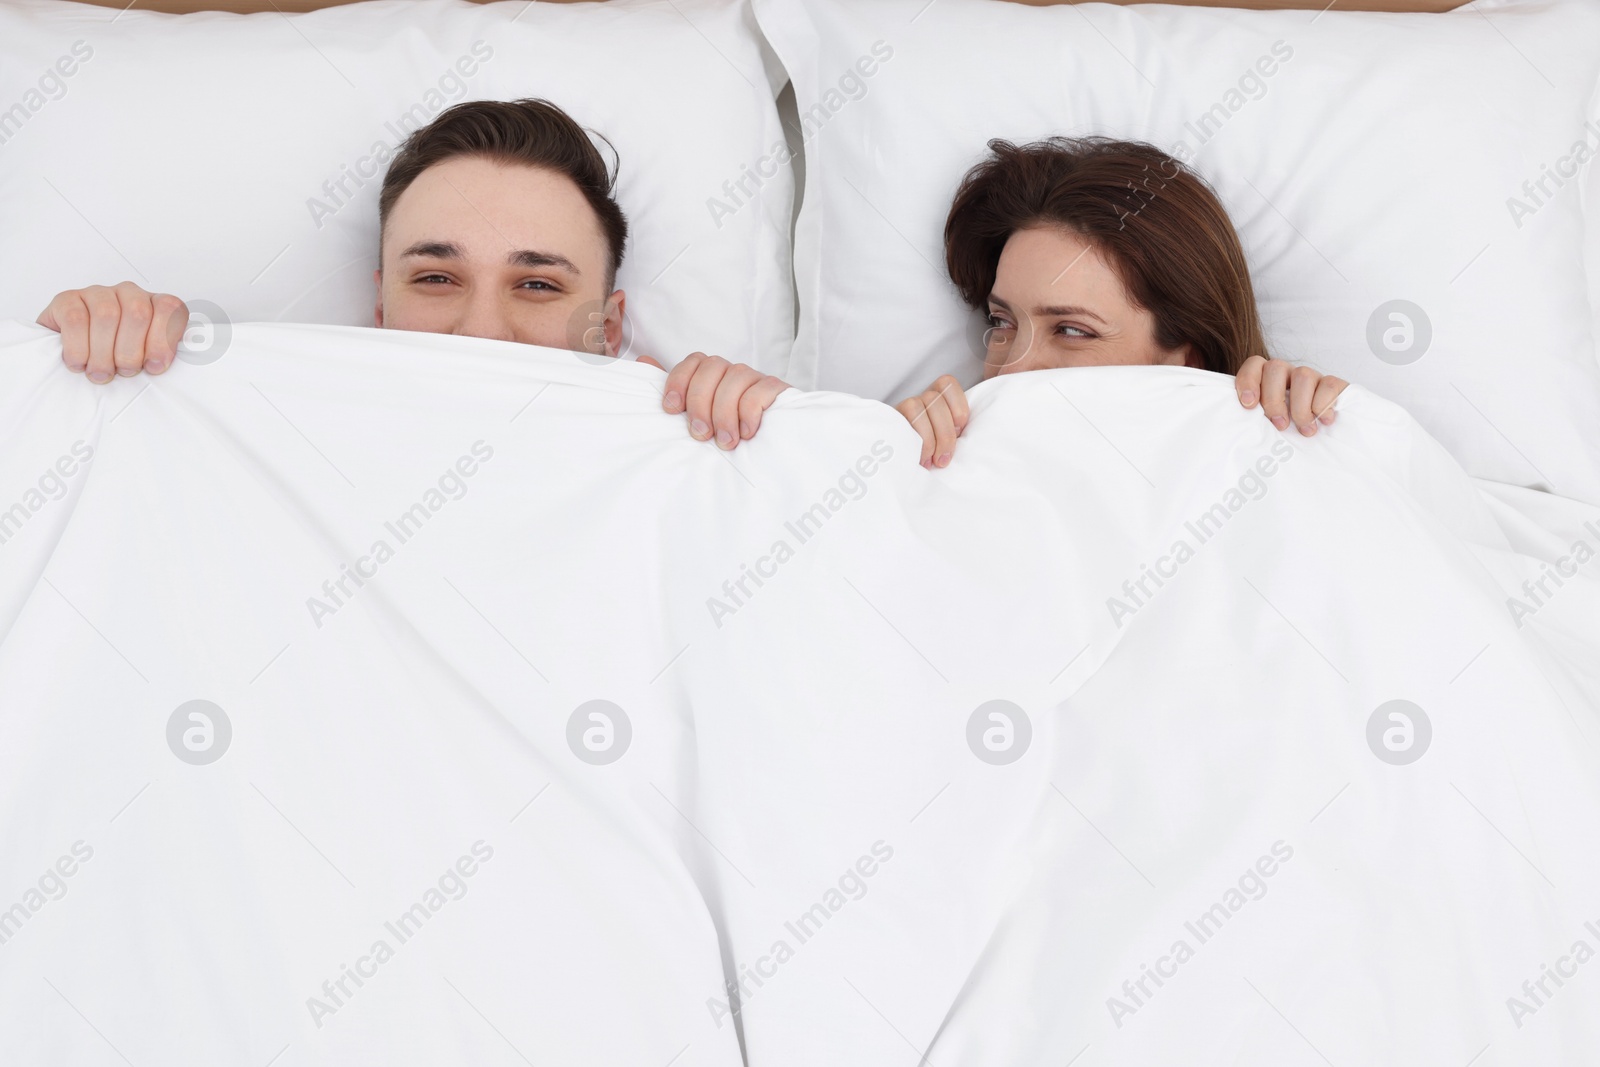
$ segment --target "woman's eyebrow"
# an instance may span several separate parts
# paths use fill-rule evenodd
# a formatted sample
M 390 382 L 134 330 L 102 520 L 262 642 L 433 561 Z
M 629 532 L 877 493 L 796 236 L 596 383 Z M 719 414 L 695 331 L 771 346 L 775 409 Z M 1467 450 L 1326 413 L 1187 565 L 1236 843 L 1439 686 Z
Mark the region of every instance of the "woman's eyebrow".
M 1107 321 L 1090 309 L 1077 306 L 1061 306 L 1053 305 L 1034 308 L 1034 314 L 1040 317 L 1061 316 L 1074 316 L 1090 318 L 1102 323 Z
M 1063 316 L 1077 316 L 1091 318 L 1103 324 L 1107 322 L 1104 318 L 1091 310 L 1080 306 L 1054 305 L 1034 307 L 1033 315 L 1040 317 Z M 991 293 L 988 298 L 990 303 L 1009 313 L 1013 310 L 1010 304 L 998 295 Z

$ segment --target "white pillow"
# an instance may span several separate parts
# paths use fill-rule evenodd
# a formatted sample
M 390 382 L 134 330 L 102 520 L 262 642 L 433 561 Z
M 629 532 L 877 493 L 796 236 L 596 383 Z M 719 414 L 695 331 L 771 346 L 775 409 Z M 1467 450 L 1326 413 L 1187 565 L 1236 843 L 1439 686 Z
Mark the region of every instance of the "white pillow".
M 219 305 L 230 318 L 372 326 L 378 195 L 386 162 L 405 134 L 460 99 L 548 98 L 612 141 L 621 157 L 619 197 L 632 231 L 617 284 L 627 292 L 633 349 L 672 362 L 698 347 L 783 373 L 794 331 L 789 245 L 794 184 L 787 166 L 747 182 L 732 213 L 711 212 L 707 202 L 784 143 L 771 80 L 777 75 L 745 0 L 615 0 L 603 5 L 364 2 L 300 15 L 169 15 L 44 0 L 11 0 L 0 10 L 0 313 L 31 322 L 60 289 L 127 281 Z
M 1600 163 L 1593 158 L 1585 164 L 1583 194 L 1587 239 L 1587 255 L 1586 259 L 1589 293 L 1594 316 L 1597 356 L 1600 356 Z M 1596 124 L 1600 126 L 1600 87 L 1597 87 L 1596 95 L 1589 109 L 1590 115 L 1595 117 Z
M 799 384 L 895 400 L 924 389 L 940 373 L 979 377 L 982 327 L 960 302 L 943 269 L 942 229 L 954 190 L 965 171 L 985 156 L 987 139 L 1099 134 L 1143 140 L 1188 157 L 1216 189 L 1242 234 L 1273 354 L 1343 376 L 1407 407 L 1474 475 L 1600 502 L 1600 372 L 1585 278 L 1583 217 L 1577 181 L 1550 182 L 1535 211 L 1515 219 L 1507 201 L 1569 154 L 1592 118 L 1588 147 L 1600 151 L 1600 115 L 1591 109 L 1600 70 L 1600 6 L 1590 1 L 1480 3 L 1448 14 L 1409 15 L 1084 4 L 1041 8 L 982 0 L 755 0 L 758 20 L 793 77 L 806 137 L 806 187 L 795 243 L 801 313 L 792 374 Z M 1417 304 L 1410 352 L 1390 353 L 1384 346 L 1391 300 Z

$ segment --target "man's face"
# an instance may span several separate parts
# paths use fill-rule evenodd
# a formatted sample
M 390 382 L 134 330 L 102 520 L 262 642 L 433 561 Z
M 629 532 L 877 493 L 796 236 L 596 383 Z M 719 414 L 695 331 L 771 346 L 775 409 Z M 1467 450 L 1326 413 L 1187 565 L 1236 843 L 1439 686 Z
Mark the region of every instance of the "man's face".
M 390 212 L 382 243 L 374 324 L 379 327 L 510 340 L 528 344 L 616 355 L 621 344 L 625 294 L 606 290 L 609 249 L 597 217 L 576 185 L 564 176 L 542 168 L 494 162 L 480 157 L 457 157 L 427 168 L 401 195 Z

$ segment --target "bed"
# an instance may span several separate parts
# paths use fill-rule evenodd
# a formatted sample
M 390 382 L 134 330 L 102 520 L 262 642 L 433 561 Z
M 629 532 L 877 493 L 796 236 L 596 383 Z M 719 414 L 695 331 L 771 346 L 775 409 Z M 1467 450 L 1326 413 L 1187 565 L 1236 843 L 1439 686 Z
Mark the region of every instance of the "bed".
M 27 1 L 0 8 L 0 133 L 0 730 L 0 1063 L 641 1063 L 665 1067 L 797 1064 L 1585 1064 L 1600 1054 L 1600 856 L 1600 467 L 1588 405 L 1600 402 L 1587 200 L 1565 170 L 1600 97 L 1599 12 L 1572 2 L 1245 9 L 991 4 L 975 0 L 626 0 L 581 4 L 257 6 L 251 20 Z M 1331 430 L 1305 439 L 1239 407 L 1226 377 L 1183 367 L 1062 369 L 981 380 L 958 462 L 939 472 L 917 465 L 917 435 L 883 399 L 942 359 L 962 371 L 972 324 L 934 265 L 947 191 L 991 136 L 1114 129 L 1169 145 L 1208 113 L 1220 115 L 1195 161 L 1238 220 L 1277 345 L 1352 372 Z M 662 414 L 660 369 L 504 341 L 371 328 L 378 149 L 467 96 L 550 95 L 615 142 L 634 236 L 618 283 L 630 292 L 629 353 L 740 352 L 793 379 L 752 441 L 722 453 Z M 193 318 L 173 371 L 94 386 L 60 367 L 60 338 L 31 321 L 42 293 L 115 274 L 186 296 Z M 1432 343 L 1391 347 L 1393 299 L 1427 306 Z M 991 78 L 946 85 L 958 56 L 986 72 L 1011 55 L 1010 107 Z M 1487 323 L 1486 291 L 1524 309 L 1515 323 Z M 1269 77 L 1256 62 L 1279 39 L 1294 47 Z

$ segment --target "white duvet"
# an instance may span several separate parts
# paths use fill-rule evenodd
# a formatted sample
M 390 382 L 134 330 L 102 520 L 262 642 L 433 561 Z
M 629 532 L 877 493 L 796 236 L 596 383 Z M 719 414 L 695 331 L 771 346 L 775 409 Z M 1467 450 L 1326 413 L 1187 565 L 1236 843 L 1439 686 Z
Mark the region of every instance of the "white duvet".
M 14 325 L 0 336 L 0 1064 L 627 1064 L 632 1065 L 999 1064 L 1587 1064 L 1600 1051 L 1600 509 L 1471 480 L 1397 408 L 1351 388 L 1333 429 L 1307 441 L 1239 408 L 1226 378 L 1172 367 L 1019 374 L 972 391 L 973 421 L 949 470 L 921 470 L 913 431 L 887 406 L 831 394 L 783 394 L 756 439 L 725 455 L 659 411 L 660 371 L 489 341 L 341 328 L 239 325 L 218 361 L 96 387 L 62 370 L 55 335 Z

